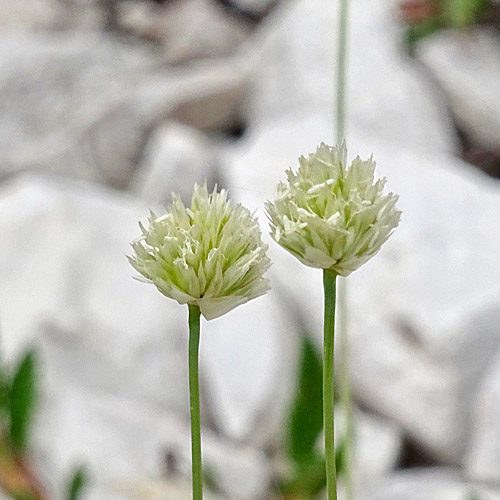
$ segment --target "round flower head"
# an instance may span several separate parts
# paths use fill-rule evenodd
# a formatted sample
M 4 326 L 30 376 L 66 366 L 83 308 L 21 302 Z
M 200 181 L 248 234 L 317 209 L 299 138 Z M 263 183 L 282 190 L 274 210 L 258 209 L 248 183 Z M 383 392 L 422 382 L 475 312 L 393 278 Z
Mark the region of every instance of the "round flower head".
M 399 223 L 401 212 L 396 209 L 397 196 L 391 193 L 383 195 L 385 179 L 374 181 L 375 162 L 371 158 L 363 162 L 358 156 L 346 169 L 347 150 L 344 142 L 340 147 L 330 147 L 322 143 L 312 155 L 299 158 L 300 166 L 296 174 L 290 169 L 286 172 L 288 182 L 278 184 L 275 203 L 267 202 L 266 207 L 271 227 L 271 235 L 275 241 L 306 265 L 315 268 L 330 269 L 343 276 L 347 276 L 375 255 Z
M 140 224 L 143 235 L 132 243 L 134 254 L 129 260 L 133 267 L 163 294 L 183 304 L 198 305 L 205 319 L 213 319 L 250 300 L 266 293 L 269 289 L 269 281 L 262 276 L 271 263 L 266 254 L 267 246 L 263 244 L 257 221 L 245 207 L 238 205 L 232 206 L 228 200 L 226 191 L 208 193 L 206 186 L 195 185 L 190 208 L 186 208 L 179 197 L 174 194 L 170 210 L 160 218 L 151 213 L 148 230 Z

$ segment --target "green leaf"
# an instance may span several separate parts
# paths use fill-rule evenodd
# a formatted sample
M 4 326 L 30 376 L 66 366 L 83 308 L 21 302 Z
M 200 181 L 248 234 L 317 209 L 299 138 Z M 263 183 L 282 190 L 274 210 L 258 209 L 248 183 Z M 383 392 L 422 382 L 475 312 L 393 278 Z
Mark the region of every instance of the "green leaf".
M 325 459 L 319 457 L 299 467 L 291 478 L 283 483 L 280 488 L 281 492 L 287 497 L 309 499 L 314 497 L 322 491 L 326 486 L 326 480 Z
M 10 377 L 2 370 L 0 370 L 0 411 L 2 414 L 7 413 L 9 406 L 9 396 L 11 384 Z
M 317 460 L 316 443 L 323 427 L 322 416 L 322 361 L 310 339 L 305 335 L 302 344 L 299 374 L 296 394 L 290 412 L 286 446 L 289 456 L 293 461 L 301 463 Z
M 315 497 L 326 488 L 326 471 L 325 458 L 318 455 L 315 459 L 299 464 L 291 477 L 282 484 L 281 489 L 282 493 L 286 496 L 290 496 L 294 498 L 309 500 Z M 345 441 L 342 441 L 336 449 L 336 467 L 337 477 L 342 475 L 344 468 L 344 461 Z
M 439 18 L 422 21 L 411 26 L 406 30 L 406 39 L 407 45 L 412 49 L 416 43 L 425 38 L 431 35 L 444 28 L 444 24 Z
M 477 23 L 480 19 L 485 10 L 490 4 L 490 0 L 443 0 L 443 10 L 445 19 L 448 25 L 455 28 L 462 28 Z
M 336 446 L 335 455 L 336 470 L 337 476 L 341 476 L 344 472 L 346 468 L 346 450 L 347 442 L 344 437 Z
M 33 419 L 36 400 L 36 380 L 35 355 L 33 351 L 29 351 L 24 357 L 19 364 L 15 372 L 10 389 L 9 396 L 10 425 L 9 436 L 14 449 L 21 451 L 25 450 L 28 442 L 29 432 Z
M 85 486 L 87 482 L 87 476 L 85 471 L 83 467 L 79 467 L 74 473 L 69 483 L 67 496 L 67 500 L 79 500 Z

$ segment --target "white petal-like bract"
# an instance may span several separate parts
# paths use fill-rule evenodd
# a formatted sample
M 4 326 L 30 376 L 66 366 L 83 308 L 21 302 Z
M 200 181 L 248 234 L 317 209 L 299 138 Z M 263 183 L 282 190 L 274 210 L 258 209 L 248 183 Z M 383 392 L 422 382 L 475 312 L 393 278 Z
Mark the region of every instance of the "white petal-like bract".
M 315 268 L 330 269 L 342 276 L 347 276 L 375 255 L 399 224 L 401 213 L 396 207 L 398 197 L 391 193 L 383 195 L 385 179 L 374 180 L 375 163 L 372 158 L 364 161 L 357 157 L 348 168 L 346 144 L 332 148 L 322 143 L 312 155 L 299 158 L 299 171 L 287 170 L 287 182 L 278 184 L 276 200 L 265 205 L 270 222 L 271 235 L 275 241 L 306 265 Z
M 182 304 L 198 305 L 205 319 L 213 319 L 250 300 L 266 293 L 269 289 L 269 281 L 262 276 L 271 264 L 266 254 L 267 246 L 262 242 L 260 230 L 257 221 L 246 208 L 238 204 L 233 206 L 227 198 L 226 190 L 208 192 L 206 186 L 195 185 L 190 208 L 186 208 L 179 197 L 174 195 L 170 210 L 160 218 L 151 213 L 148 229 L 141 225 L 142 236 L 133 242 L 134 255 L 129 258 L 130 263 L 140 274 L 156 286 L 160 292 Z

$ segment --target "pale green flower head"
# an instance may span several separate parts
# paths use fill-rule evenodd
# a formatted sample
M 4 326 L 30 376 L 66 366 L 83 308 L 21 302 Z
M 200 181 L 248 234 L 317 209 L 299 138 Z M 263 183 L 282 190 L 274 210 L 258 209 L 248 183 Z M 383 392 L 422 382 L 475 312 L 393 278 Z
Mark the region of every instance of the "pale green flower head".
M 347 276 L 375 255 L 399 223 L 401 214 L 396 208 L 397 196 L 391 193 L 383 195 L 385 179 L 374 180 L 375 163 L 372 158 L 364 161 L 357 157 L 348 168 L 346 144 L 333 148 L 322 143 L 312 155 L 299 158 L 300 165 L 297 173 L 287 169 L 287 182 L 278 184 L 276 200 L 266 204 L 273 239 L 307 266 L 335 271 L 338 275 Z
M 169 210 L 161 217 L 151 214 L 147 230 L 141 223 L 142 236 L 132 243 L 134 254 L 129 260 L 133 267 L 149 282 L 154 284 L 162 294 L 184 304 L 198 305 L 205 319 L 213 319 L 250 300 L 266 293 L 269 289 L 269 281 L 262 276 L 271 263 L 266 254 L 267 246 L 262 242 L 260 230 L 257 221 L 246 208 L 238 204 L 233 206 L 228 200 L 226 191 L 208 193 L 206 185 L 202 186 L 195 185 L 190 208 L 186 208 L 179 197 L 175 195 Z

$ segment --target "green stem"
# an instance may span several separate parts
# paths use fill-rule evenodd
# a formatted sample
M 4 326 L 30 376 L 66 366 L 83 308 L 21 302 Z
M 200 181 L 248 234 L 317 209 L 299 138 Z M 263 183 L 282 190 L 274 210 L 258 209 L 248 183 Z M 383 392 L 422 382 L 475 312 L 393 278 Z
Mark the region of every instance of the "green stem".
M 345 136 L 346 108 L 346 101 L 345 94 L 347 75 L 347 50 L 348 28 L 348 0 L 340 0 L 339 12 L 338 43 L 337 74 L 337 88 L 336 111 L 337 137 L 337 141 L 339 144 L 344 140 Z
M 334 425 L 334 341 L 335 319 L 336 291 L 336 273 L 330 270 L 325 269 L 323 272 L 324 296 L 324 353 L 323 376 L 323 418 L 325 441 L 326 475 L 327 483 L 327 500 L 337 500 L 336 475 Z
M 189 381 L 191 422 L 192 465 L 192 480 L 193 500 L 202 500 L 203 496 L 202 485 L 202 471 L 201 438 L 200 406 L 199 387 L 199 353 L 200 331 L 200 310 L 198 306 L 194 305 L 189 305 Z
M 345 437 L 343 463 L 343 471 L 345 479 L 346 495 L 346 500 L 353 500 L 353 489 L 351 455 L 352 440 L 354 431 L 352 408 L 349 341 L 348 336 L 348 325 L 347 284 L 345 279 L 340 279 L 338 292 L 340 324 L 339 332 L 341 347 L 342 363 L 340 375 L 341 379 L 340 388 L 340 395 L 345 414 Z M 336 109 L 337 143 L 339 144 L 345 139 L 346 131 L 346 97 L 347 75 L 347 61 L 349 0 L 339 0 L 338 52 L 337 63 L 337 90 Z
M 346 500 L 353 500 L 352 458 L 351 455 L 354 430 L 354 426 L 352 406 L 351 380 L 350 363 L 350 345 L 348 333 L 347 300 L 347 283 L 345 278 L 340 278 L 338 285 L 338 295 L 340 350 L 342 360 L 340 374 L 340 397 L 345 417 L 345 421 L 343 451 L 343 472 L 345 487 L 345 492 Z

